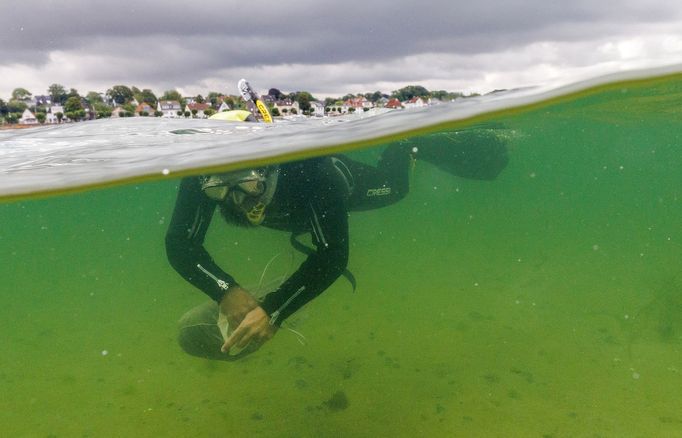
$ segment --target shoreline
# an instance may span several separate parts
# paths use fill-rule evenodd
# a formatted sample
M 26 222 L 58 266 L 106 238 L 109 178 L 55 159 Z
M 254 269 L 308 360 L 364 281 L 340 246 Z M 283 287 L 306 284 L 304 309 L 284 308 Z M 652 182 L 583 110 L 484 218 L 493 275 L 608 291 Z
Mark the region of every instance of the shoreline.
M 10 124 L 6 125 L 0 125 L 0 130 L 1 130 L 24 129 L 38 127 L 42 126 L 44 125 L 38 124 L 14 124 L 8 125 Z

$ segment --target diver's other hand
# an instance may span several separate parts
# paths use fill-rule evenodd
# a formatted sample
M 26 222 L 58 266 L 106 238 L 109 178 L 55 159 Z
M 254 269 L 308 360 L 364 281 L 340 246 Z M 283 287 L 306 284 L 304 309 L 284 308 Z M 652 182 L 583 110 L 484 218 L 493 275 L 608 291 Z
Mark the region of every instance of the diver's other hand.
M 219 304 L 220 310 L 227 318 L 230 326 L 235 327 L 239 325 L 249 312 L 259 306 L 259 305 L 253 296 L 244 289 L 240 287 L 232 287 L 229 291 L 223 298 Z
M 221 351 L 227 354 L 232 347 L 243 348 L 253 341 L 253 350 L 257 349 L 265 342 L 273 337 L 278 327 L 270 324 L 270 319 L 266 312 L 259 306 L 248 312 L 241 323 L 237 328 L 230 336 L 222 346 Z

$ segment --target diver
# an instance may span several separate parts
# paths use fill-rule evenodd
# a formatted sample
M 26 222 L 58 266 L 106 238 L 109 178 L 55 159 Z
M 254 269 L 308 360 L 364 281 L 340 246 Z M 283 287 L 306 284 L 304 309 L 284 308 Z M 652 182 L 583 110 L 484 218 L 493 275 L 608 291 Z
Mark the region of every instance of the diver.
M 287 318 L 332 285 L 346 270 L 349 258 L 348 212 L 376 209 L 396 203 L 408 194 L 410 171 L 416 160 L 424 160 L 457 176 L 491 181 L 506 167 L 508 160 L 505 140 L 490 130 L 465 131 L 438 133 L 391 144 L 383 152 L 376 166 L 364 164 L 343 155 L 320 157 L 221 174 L 187 177 L 181 181 L 173 214 L 166 237 L 166 250 L 170 264 L 185 279 L 210 297 L 210 301 L 187 312 L 180 320 L 179 344 L 187 353 L 208 359 L 234 360 L 254 351 L 273 336 Z M 246 227 L 266 227 L 299 235 L 303 233 L 309 234 L 314 247 L 300 266 L 281 285 L 258 300 L 215 262 L 203 245 L 216 208 L 227 222 Z

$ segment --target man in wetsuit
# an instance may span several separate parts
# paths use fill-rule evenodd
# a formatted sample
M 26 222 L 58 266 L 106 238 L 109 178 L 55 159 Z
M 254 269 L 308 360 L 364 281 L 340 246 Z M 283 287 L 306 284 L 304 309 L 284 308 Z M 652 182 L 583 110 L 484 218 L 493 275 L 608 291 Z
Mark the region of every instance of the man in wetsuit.
M 188 353 L 207 358 L 229 360 L 239 356 L 229 355 L 231 349 L 243 349 L 247 353 L 256 349 L 271 337 L 286 318 L 328 288 L 346 269 L 349 257 L 348 212 L 373 209 L 395 203 L 408 193 L 410 167 L 416 155 L 460 176 L 481 179 L 493 179 L 507 164 L 506 146 L 497 136 L 478 136 L 476 145 L 469 144 L 471 138 L 446 138 L 435 134 L 421 139 L 394 144 L 385 149 L 376 167 L 363 164 L 341 155 L 315 158 L 261 168 L 216 175 L 185 178 L 181 182 L 174 212 L 166 238 L 167 255 L 173 268 L 188 281 L 211 297 L 213 301 L 190 311 L 181 320 L 180 344 Z M 249 226 L 264 226 L 293 233 L 310 233 L 315 248 L 297 270 L 275 290 L 269 293 L 259 302 L 230 275 L 218 266 L 202 245 L 216 207 L 229 222 Z M 220 333 L 219 323 L 221 316 L 234 331 Z

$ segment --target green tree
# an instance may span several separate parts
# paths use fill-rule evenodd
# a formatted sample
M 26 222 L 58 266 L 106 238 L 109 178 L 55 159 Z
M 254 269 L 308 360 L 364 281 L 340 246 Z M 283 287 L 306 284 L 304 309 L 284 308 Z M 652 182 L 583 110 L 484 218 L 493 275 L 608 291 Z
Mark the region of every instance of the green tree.
M 221 94 L 217 92 L 213 91 L 209 92 L 206 98 L 211 105 L 215 108 L 219 107 L 219 103 L 221 96 Z
M 397 90 L 393 91 L 390 97 L 394 97 L 398 99 L 402 102 L 413 98 L 414 97 L 429 97 L 429 91 L 425 88 L 421 86 L 417 85 L 410 85 Z
M 107 94 L 111 97 L 116 104 L 121 105 L 128 103 L 134 98 L 132 90 L 128 87 L 124 85 L 114 85 L 111 89 L 107 90 Z
M 65 115 L 61 112 L 57 112 L 55 115 L 58 121 L 58 123 L 61 123 L 62 120 L 64 116 Z
M 374 93 L 367 93 L 363 96 L 367 99 L 373 103 L 375 103 L 384 97 L 388 97 L 388 96 L 379 91 L 375 91 Z
M 206 110 L 205 109 L 204 113 L 206 117 L 210 117 L 216 113 L 216 111 L 214 109 L 210 108 Z
M 146 103 L 154 107 L 157 105 L 158 100 L 155 94 L 149 89 L 144 89 L 136 93 L 134 97 L 140 103 Z
M 230 108 L 235 109 L 239 108 L 239 103 L 238 105 L 239 100 L 231 96 L 228 96 L 223 99 L 223 100 Z
M 46 123 L 45 122 L 46 118 L 46 114 L 44 113 L 37 113 L 36 116 L 36 118 L 40 124 Z
M 281 115 L 279 109 L 277 107 L 273 107 L 271 111 L 273 117 L 279 117 Z
M 438 90 L 436 91 L 432 91 L 430 94 L 431 97 L 439 100 L 448 101 L 463 97 L 463 93 L 457 92 L 451 92 L 443 90 Z
M 75 88 L 71 88 L 69 92 L 66 97 L 67 97 L 67 100 L 72 97 L 77 97 L 80 99 L 81 96 Z
M 154 113 L 155 118 L 156 117 L 160 117 L 163 116 L 163 112 L 161 111 L 156 110 Z
M 285 96 L 284 95 L 280 90 L 275 88 L 271 88 L 268 92 L 268 95 L 273 97 L 274 99 L 279 100 L 283 98 Z
M 62 105 L 66 100 L 66 94 L 65 87 L 62 85 L 54 83 L 48 87 L 48 93 L 50 96 L 53 104 L 57 104 Z
M 74 113 L 78 111 L 83 110 L 83 108 L 80 97 L 74 96 L 70 96 L 66 101 L 64 105 L 65 114 L 66 113 Z
M 195 102 L 200 103 L 205 103 L 205 101 L 204 97 L 200 94 L 195 97 Z
M 7 105 L 1 98 L 0 100 L 0 116 L 4 116 L 8 112 Z
M 12 100 L 23 101 L 31 97 L 32 95 L 33 94 L 24 88 L 17 88 L 12 91 Z
M 95 102 L 93 105 L 95 111 L 98 119 L 111 117 L 112 113 L 112 108 L 102 102 Z
M 28 106 L 23 102 L 15 100 L 10 100 L 6 105 L 7 109 L 7 113 L 17 113 L 21 114 L 24 110 L 28 108 Z
M 310 110 L 311 106 L 310 102 L 314 101 L 315 99 L 309 92 L 301 91 L 296 91 L 298 92 L 291 93 L 289 97 L 293 100 L 299 103 L 299 108 L 305 112 Z
M 103 103 L 103 100 L 99 93 L 94 91 L 91 91 L 87 93 L 86 99 L 90 105 L 94 105 L 99 103 Z
M 192 115 L 190 111 L 185 111 L 184 113 L 184 117 L 187 118 L 188 118 Z
M 183 100 L 181 94 L 176 90 L 166 90 L 162 96 L 162 100 L 166 100 L 177 101 L 183 104 Z
M 5 117 L 6 122 L 10 124 L 16 124 L 18 121 L 20 117 L 20 115 L 16 113 L 7 113 Z

